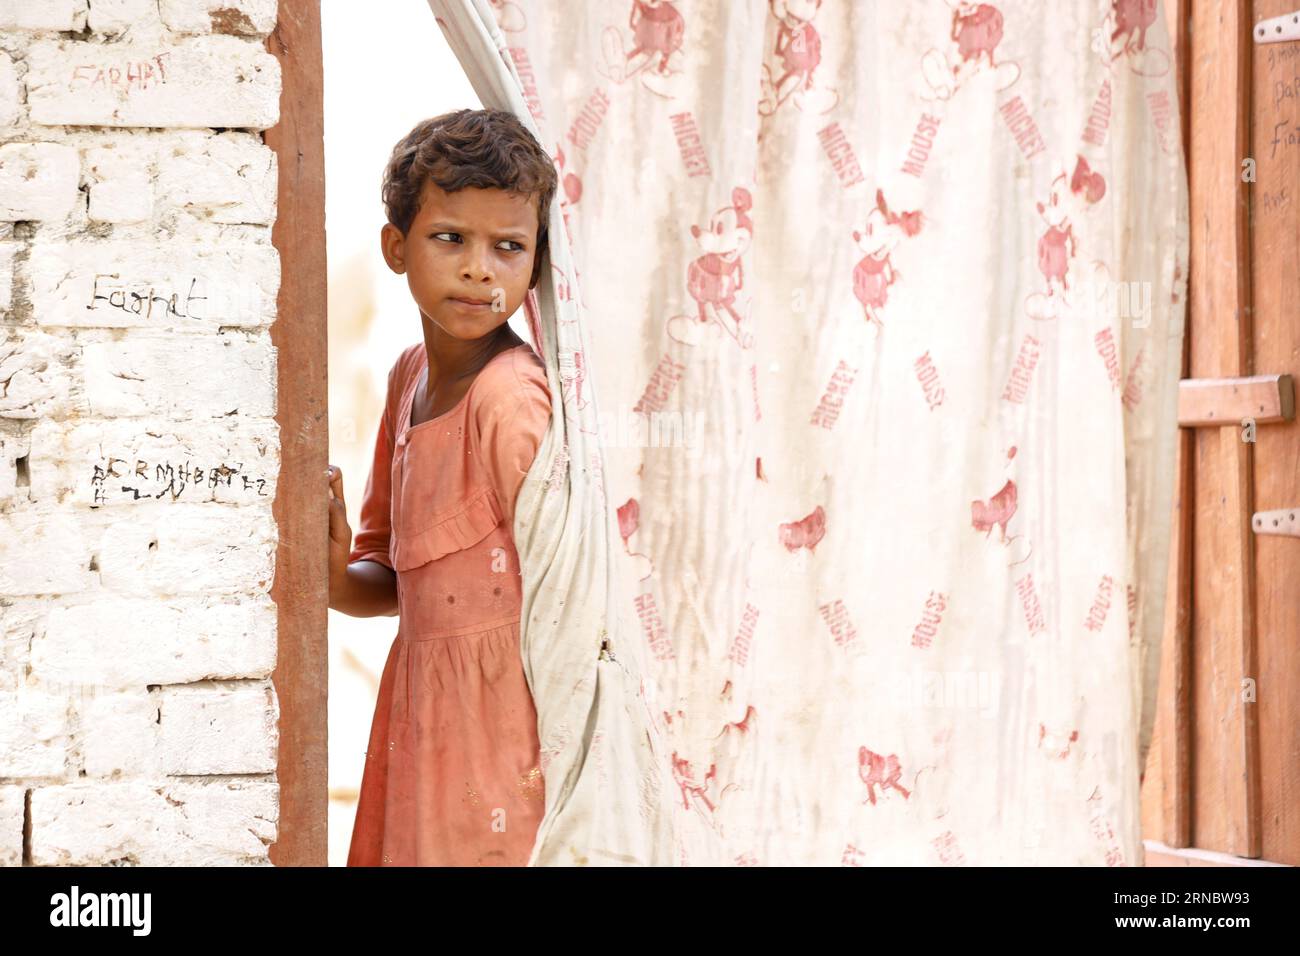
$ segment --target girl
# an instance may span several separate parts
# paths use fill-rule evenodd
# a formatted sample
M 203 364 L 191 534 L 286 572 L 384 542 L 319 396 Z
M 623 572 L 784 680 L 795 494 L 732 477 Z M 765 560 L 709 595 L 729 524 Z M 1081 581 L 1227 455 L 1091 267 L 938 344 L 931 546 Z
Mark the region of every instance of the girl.
M 551 403 L 545 366 L 506 323 L 539 279 L 556 177 L 552 160 L 512 113 L 493 110 L 460 110 L 419 123 L 395 148 L 384 175 L 383 195 L 388 221 L 381 229 L 382 254 L 393 272 L 405 275 L 419 312 L 423 339 L 404 350 L 392 367 L 355 541 L 347 522 L 341 471 L 330 465 L 330 607 L 353 616 L 398 615 L 400 625 L 381 678 L 347 865 L 526 865 L 541 817 L 544 793 L 535 710 L 520 656 L 521 581 L 512 534 L 516 496 L 550 423 Z

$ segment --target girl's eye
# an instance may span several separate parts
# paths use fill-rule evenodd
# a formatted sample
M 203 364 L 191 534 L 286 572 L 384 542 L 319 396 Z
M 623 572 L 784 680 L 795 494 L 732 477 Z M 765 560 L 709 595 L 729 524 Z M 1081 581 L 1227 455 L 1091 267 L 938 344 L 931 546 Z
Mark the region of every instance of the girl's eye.
M 452 237 L 453 241 L 460 241 L 460 234 L 452 232 L 440 232 L 432 235 L 432 238 L 439 239 L 446 237 Z M 518 248 L 507 251 L 524 251 L 524 247 L 522 244 L 512 240 L 503 240 Z

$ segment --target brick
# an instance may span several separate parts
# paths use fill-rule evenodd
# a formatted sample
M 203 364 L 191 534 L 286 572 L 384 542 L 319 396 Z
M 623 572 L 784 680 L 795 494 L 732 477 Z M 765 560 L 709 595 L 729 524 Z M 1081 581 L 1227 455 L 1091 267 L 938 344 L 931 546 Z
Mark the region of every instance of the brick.
M 275 350 L 267 340 L 247 341 L 241 337 L 215 336 L 176 336 L 166 339 L 136 337 L 129 342 L 97 342 L 84 345 L 82 359 L 86 399 L 94 415 L 102 417 L 145 416 L 216 418 L 227 415 L 274 418 L 276 407 L 276 377 Z M 195 369 L 204 369 L 204 376 L 195 376 Z
M 24 333 L 21 337 L 0 341 L 0 386 L 0 418 L 29 419 L 62 414 L 70 406 L 73 377 L 67 365 L 76 357 L 77 347 L 73 344 L 45 334 Z
M 273 420 L 226 420 L 191 422 L 149 421 L 38 422 L 22 452 L 29 455 L 30 501 L 101 507 L 166 507 L 175 502 L 259 503 L 274 500 L 279 460 L 279 428 Z M 0 498 L 4 497 L 4 472 L 0 470 Z
M 80 605 L 53 608 L 42 633 L 32 641 L 31 664 L 33 677 L 42 683 L 66 685 L 87 684 L 114 689 L 141 688 L 153 684 L 185 683 L 208 679 L 268 678 L 276 664 L 276 607 L 269 599 L 244 599 L 237 602 L 206 600 L 195 602 L 111 598 Z
M 153 169 L 156 147 L 151 138 L 127 137 L 86 151 L 86 167 L 90 194 L 88 211 L 89 219 L 100 222 L 123 223 L 140 222 L 149 219 L 153 211 Z
M 0 314 L 7 314 L 12 306 L 12 295 L 15 259 L 20 244 L 12 242 L 0 242 Z
M 159 734 L 157 759 L 161 771 L 170 774 L 224 774 L 274 772 L 276 765 L 279 710 L 273 686 L 269 681 L 221 685 L 208 682 L 186 686 L 164 687 L 161 694 Z
M 278 61 L 259 44 L 234 37 L 213 35 L 191 38 L 171 44 L 105 44 L 63 40 L 37 42 L 28 49 L 27 100 L 32 124 L 181 128 L 225 127 L 263 130 L 277 124 L 281 79 Z
M 76 148 L 52 143 L 11 143 L 0 146 L 0 220 L 11 222 L 24 220 L 63 221 L 79 200 L 80 157 Z
M 85 0 L 0 0 L 0 30 L 63 31 L 80 30 L 85 21 L 87 5 Z
M 0 127 L 8 127 L 16 125 L 22 111 L 19 82 L 13 61 L 7 53 L 0 51 Z
M 129 31 L 137 38 L 143 33 L 156 35 L 161 31 L 161 25 L 156 0 L 93 0 L 88 13 L 87 26 L 93 33 L 112 38 L 121 36 Z
M 142 690 L 135 693 L 114 693 L 97 696 L 86 703 L 82 711 L 82 728 L 79 736 L 84 760 L 83 767 L 88 777 L 107 777 L 111 775 L 142 776 L 156 773 L 156 753 L 158 732 L 158 702 L 155 696 Z
M 67 713 L 69 705 L 63 696 L 22 688 L 17 692 L 0 695 L 0 777 L 47 777 L 63 775 L 69 743 Z
M 29 649 L 45 619 L 46 611 L 39 602 L 29 602 L 7 598 L 0 602 L 0 693 L 11 693 L 26 685 L 26 669 L 29 659 Z
M 214 781 L 206 783 L 146 782 L 105 783 L 98 782 L 36 788 L 31 795 L 32 863 L 39 866 L 125 864 L 175 866 L 269 865 L 268 850 L 277 837 L 279 786 L 271 781 Z
M 141 512 L 109 523 L 100 539 L 97 553 L 101 585 L 125 596 L 159 595 L 267 593 L 273 580 L 276 531 L 270 508 L 178 505 L 163 511 Z
M 175 240 L 165 244 L 94 241 L 34 242 L 29 258 L 33 315 L 41 326 L 93 328 L 143 328 L 214 333 L 222 327 L 267 328 L 274 319 L 280 277 L 278 253 L 272 245 L 250 243 L 225 245 L 209 241 Z M 187 341 L 179 338 L 166 347 L 185 363 L 185 379 L 190 380 L 191 360 L 185 356 Z M 210 342 L 190 342 L 195 348 L 212 347 Z M 171 406 L 171 396 L 158 396 Z
M 268 773 L 275 770 L 278 735 L 278 708 L 272 684 L 267 681 L 223 685 L 210 682 L 164 689 L 159 693 L 136 692 L 101 695 L 90 699 L 83 708 L 81 740 L 86 775 L 95 777 L 126 776 Z
M 26 457 L 30 449 L 30 438 L 20 433 L 7 435 L 0 433 L 0 502 L 5 502 L 20 497 L 24 500 L 29 500 L 28 488 L 18 488 L 18 459 Z
M 45 513 L 15 511 L 0 514 L 0 593 L 8 596 L 76 593 L 89 587 L 96 581 L 88 569 L 90 548 L 79 524 L 72 515 L 58 512 Z
M 160 0 L 159 8 L 164 24 L 174 32 L 192 34 L 219 33 L 249 36 L 263 36 L 270 33 L 276 25 L 277 0 Z
M 26 789 L 18 786 L 0 786 L 0 866 L 22 866 L 24 811 Z
M 275 219 L 277 182 L 275 153 L 253 134 L 232 131 L 218 134 L 184 133 L 178 143 L 162 153 L 159 163 L 158 190 L 165 206 L 185 209 L 202 219 L 218 223 L 240 223 L 272 225 Z

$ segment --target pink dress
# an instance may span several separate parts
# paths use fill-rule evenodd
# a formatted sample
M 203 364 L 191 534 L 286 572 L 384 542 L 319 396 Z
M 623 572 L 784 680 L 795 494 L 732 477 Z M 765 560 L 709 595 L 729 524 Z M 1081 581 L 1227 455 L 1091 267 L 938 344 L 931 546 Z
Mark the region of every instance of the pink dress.
M 445 414 L 411 427 L 414 393 L 428 360 L 422 341 L 404 350 L 390 372 L 386 401 L 349 561 L 372 560 L 396 572 L 400 625 L 381 678 L 348 859 L 348 866 L 526 866 L 542 814 L 544 793 L 535 710 L 520 655 L 521 577 L 512 535 L 515 500 L 551 420 L 550 394 L 543 364 L 527 343 L 497 354 L 479 371 L 462 400 Z

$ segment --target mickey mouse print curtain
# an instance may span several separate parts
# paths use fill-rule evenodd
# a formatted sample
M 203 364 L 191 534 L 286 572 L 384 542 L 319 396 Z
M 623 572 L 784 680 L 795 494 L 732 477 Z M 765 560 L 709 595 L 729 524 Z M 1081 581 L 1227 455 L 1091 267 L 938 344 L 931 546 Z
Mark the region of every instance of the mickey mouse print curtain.
M 515 530 L 524 577 L 523 657 L 538 709 L 547 809 L 531 862 L 540 865 L 1141 865 L 1137 785 L 1151 732 L 1164 599 L 1187 253 L 1186 191 L 1175 84 L 1162 7 L 1150 0 L 898 0 L 612 0 L 429 0 L 438 22 L 485 105 L 515 110 L 553 155 L 563 184 L 552 214 L 550 269 L 529 306 L 530 325 L 554 386 L 556 420 L 520 495 Z

